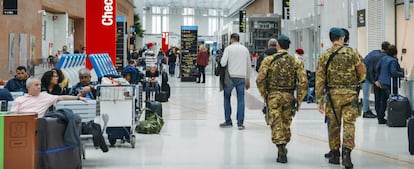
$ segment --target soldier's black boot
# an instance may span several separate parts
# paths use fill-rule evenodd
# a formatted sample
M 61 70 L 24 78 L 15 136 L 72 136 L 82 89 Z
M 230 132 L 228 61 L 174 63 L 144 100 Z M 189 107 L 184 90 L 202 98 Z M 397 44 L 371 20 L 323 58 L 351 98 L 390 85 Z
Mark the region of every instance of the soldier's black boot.
M 329 159 L 329 163 L 334 164 L 340 164 L 340 154 L 339 150 L 331 150 L 331 157 Z
M 279 163 L 287 163 L 287 152 L 286 145 L 284 144 L 279 144 L 281 145 L 277 145 L 278 151 L 278 156 L 276 160 Z
M 329 153 L 324 154 L 324 157 L 329 159 L 332 155 L 331 156 L 332 152 L 332 151 L 327 152 Z
M 342 165 L 347 169 L 351 169 L 353 168 L 353 164 L 351 160 L 351 150 L 347 148 L 343 148 L 342 151 Z

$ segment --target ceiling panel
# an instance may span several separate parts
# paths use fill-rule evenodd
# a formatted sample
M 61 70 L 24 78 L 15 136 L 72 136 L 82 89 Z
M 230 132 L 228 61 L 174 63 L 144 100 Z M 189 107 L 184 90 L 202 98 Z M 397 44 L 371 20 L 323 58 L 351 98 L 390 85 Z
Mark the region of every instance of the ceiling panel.
M 157 6 L 161 6 L 180 7 L 198 8 L 217 9 L 228 9 L 232 6 L 236 4 L 238 0 L 143 0 L 144 2 L 145 7 Z

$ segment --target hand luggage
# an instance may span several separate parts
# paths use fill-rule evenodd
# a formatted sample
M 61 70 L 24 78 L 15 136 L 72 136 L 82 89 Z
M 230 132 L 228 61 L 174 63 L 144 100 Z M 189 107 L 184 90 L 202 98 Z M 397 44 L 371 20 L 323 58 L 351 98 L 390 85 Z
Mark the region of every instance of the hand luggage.
M 160 102 L 156 101 L 147 101 L 146 104 L 146 108 L 148 108 L 155 112 L 161 117 L 162 117 L 162 104 Z M 148 119 L 148 115 L 150 114 L 146 113 L 145 114 L 145 119 Z
M 411 116 L 411 112 L 412 112 L 411 106 L 407 97 L 402 96 L 398 94 L 398 87 L 397 89 L 397 94 L 391 94 L 388 99 L 387 102 L 387 126 L 392 127 L 405 127 L 407 123 L 407 119 Z M 393 88 L 393 80 L 391 80 L 391 91 Z
M 38 121 L 37 140 L 38 138 L 38 169 L 82 169 L 81 159 L 81 155 L 80 146 L 65 145 L 65 140 L 63 136 L 65 132 L 67 124 L 66 124 L 56 118 L 47 117 L 43 118 L 39 118 Z M 80 124 L 79 126 L 79 132 L 80 130 Z
M 414 117 L 413 117 L 409 119 L 408 122 L 408 137 L 409 147 L 409 151 L 411 155 L 414 155 Z
M 155 95 L 155 101 L 162 102 L 167 102 L 168 100 L 167 93 L 165 91 L 161 91 Z
M 161 91 L 162 91 L 166 92 L 167 96 L 167 98 L 170 98 L 170 89 L 171 91 L 170 86 L 168 83 L 162 83 L 161 86 Z

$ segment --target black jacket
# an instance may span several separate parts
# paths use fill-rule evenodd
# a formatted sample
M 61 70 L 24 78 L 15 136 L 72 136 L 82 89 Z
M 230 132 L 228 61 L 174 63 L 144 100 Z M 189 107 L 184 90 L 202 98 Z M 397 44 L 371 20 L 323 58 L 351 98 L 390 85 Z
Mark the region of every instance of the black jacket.
M 270 48 L 266 50 L 263 55 L 259 56 L 258 61 L 257 59 L 256 71 L 258 72 L 261 65 L 261 63 L 264 59 L 266 57 L 274 54 L 278 52 L 277 51 L 276 48 Z
M 4 87 L 5 88 L 6 88 L 11 92 L 22 92 L 27 93 L 26 82 L 26 80 L 22 81 L 21 81 L 16 78 L 12 78 L 14 79 L 10 79 Z

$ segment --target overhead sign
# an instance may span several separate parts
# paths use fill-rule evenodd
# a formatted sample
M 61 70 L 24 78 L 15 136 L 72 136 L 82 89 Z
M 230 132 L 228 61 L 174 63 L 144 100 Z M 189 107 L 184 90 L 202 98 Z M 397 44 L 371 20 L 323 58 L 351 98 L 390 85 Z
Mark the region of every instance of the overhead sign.
M 247 20 L 246 15 L 246 10 L 240 10 L 239 13 L 239 32 L 242 33 L 246 32 L 246 24 Z
M 357 27 L 365 27 L 366 25 L 365 9 L 361 9 L 363 10 L 358 10 L 357 12 L 357 16 L 358 20 L 357 23 Z
M 86 52 L 87 54 L 98 53 L 108 53 L 114 65 L 116 60 L 116 0 L 86 0 L 86 45 L 87 49 Z M 88 59 L 86 63 L 87 68 L 91 69 L 92 67 Z
M 283 12 L 281 13 L 283 13 L 282 17 L 284 18 L 282 19 L 289 20 L 290 18 L 290 0 L 284 0 L 282 1 L 283 5 L 282 3 L 283 10 L 282 8 Z

